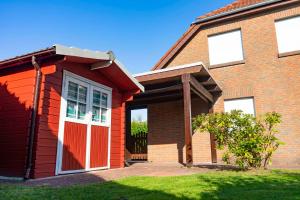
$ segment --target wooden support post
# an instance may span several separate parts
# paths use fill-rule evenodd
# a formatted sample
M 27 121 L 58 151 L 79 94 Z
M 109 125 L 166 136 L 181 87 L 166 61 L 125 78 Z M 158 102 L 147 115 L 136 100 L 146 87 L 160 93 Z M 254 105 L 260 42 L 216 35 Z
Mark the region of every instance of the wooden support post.
M 183 87 L 184 110 L 184 130 L 185 136 L 186 156 L 186 166 L 188 167 L 192 167 L 193 165 L 193 161 L 192 142 L 192 137 L 191 112 L 191 95 L 190 78 L 190 74 L 183 74 L 181 78 L 182 79 Z
M 211 157 L 212 163 L 217 163 L 217 156 L 216 145 L 215 136 L 212 134 L 210 134 L 210 138 L 211 150 Z M 213 105 L 211 104 L 209 104 L 209 113 L 213 113 Z

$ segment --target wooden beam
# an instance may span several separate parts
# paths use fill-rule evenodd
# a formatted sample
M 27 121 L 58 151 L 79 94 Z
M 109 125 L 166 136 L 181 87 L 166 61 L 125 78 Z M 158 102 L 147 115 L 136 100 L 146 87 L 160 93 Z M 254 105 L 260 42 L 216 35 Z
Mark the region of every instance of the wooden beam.
M 146 97 L 140 97 L 133 100 L 131 104 L 131 102 L 128 102 L 129 105 L 146 105 L 150 104 L 163 102 L 175 100 L 182 99 L 182 93 L 180 90 L 180 92 L 158 96 L 152 97 L 154 96 Z
M 166 93 L 179 90 L 182 89 L 182 84 L 177 84 L 179 85 L 175 85 L 173 86 L 167 87 L 156 89 L 149 90 L 145 89 L 147 90 L 143 93 L 141 93 L 134 96 L 139 97 L 150 95 L 164 93 Z
M 210 78 L 206 78 L 208 79 L 204 81 L 200 81 L 200 82 L 203 86 L 216 84 L 213 79 L 212 77 L 208 77 Z
M 208 98 L 206 98 L 199 92 L 195 89 L 194 88 L 190 88 L 192 89 L 190 90 L 203 100 L 207 103 L 209 103 L 207 99 Z
M 191 97 L 190 78 L 190 74 L 183 74 L 181 77 L 183 85 L 183 89 L 184 109 L 184 129 L 185 137 L 186 157 L 186 166 L 188 167 L 192 167 L 193 165 L 193 160 L 192 141 L 192 137 L 191 112 Z
M 210 134 L 210 138 L 211 152 L 211 159 L 212 163 L 217 163 L 217 156 L 216 143 L 215 139 L 216 139 L 214 135 L 212 134 Z M 210 108 L 209 109 L 209 113 L 213 113 L 213 105 L 211 104 L 209 104 Z
M 190 82 L 192 86 L 193 87 L 199 92 L 206 98 L 211 102 L 215 101 L 213 99 L 212 93 L 211 95 L 198 81 L 195 77 L 191 76 L 190 77 Z

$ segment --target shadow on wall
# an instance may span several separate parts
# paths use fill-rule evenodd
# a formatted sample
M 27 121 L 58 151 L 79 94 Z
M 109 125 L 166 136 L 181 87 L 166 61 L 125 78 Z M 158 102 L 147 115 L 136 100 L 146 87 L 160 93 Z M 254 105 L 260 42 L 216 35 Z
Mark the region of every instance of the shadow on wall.
M 9 92 L 8 87 L 8 82 L 1 84 L 0 82 L 0 175 L 5 176 L 23 176 L 25 165 L 25 161 L 27 149 L 26 146 L 27 144 L 28 126 L 31 115 L 31 108 L 25 102 L 21 102 L 19 98 L 13 93 Z
M 15 81 L 7 81 L 3 83 L 0 82 L 0 166 L 0 176 L 24 177 L 25 172 L 28 147 L 30 121 L 32 112 L 32 104 L 33 98 L 32 93 L 33 89 L 32 86 L 25 86 L 20 84 L 16 79 Z M 44 75 L 45 81 L 41 81 L 45 84 L 42 84 L 40 97 L 39 114 L 36 120 L 36 129 L 33 154 L 33 166 L 31 172 L 31 177 L 38 177 L 53 176 L 55 172 L 56 160 L 58 125 L 60 104 L 61 80 L 57 79 L 55 81 L 51 75 Z M 70 151 L 68 147 L 64 147 L 64 151 L 67 152 L 69 158 L 75 166 L 84 167 Z M 9 70 L 1 75 L 6 76 L 12 76 L 13 72 Z M 35 153 L 38 149 L 38 155 Z

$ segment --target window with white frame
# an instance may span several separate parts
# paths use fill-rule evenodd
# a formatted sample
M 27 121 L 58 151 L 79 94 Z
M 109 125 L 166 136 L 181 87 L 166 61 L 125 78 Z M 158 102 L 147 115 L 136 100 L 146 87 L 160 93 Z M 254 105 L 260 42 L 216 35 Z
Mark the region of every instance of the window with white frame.
M 286 53 L 296 51 L 300 51 L 300 15 L 296 17 L 289 18 L 287 19 L 279 20 L 275 22 L 276 32 L 277 37 L 278 49 L 279 53 Z
M 237 61 L 243 61 L 244 59 L 243 47 L 242 42 L 242 35 L 241 30 L 234 30 L 236 31 L 232 31 L 220 34 L 214 35 L 208 37 L 209 53 L 209 55 L 210 65 L 214 65 L 223 64 L 229 63 Z
M 224 102 L 224 108 L 225 112 L 229 112 L 233 110 L 240 110 L 247 114 L 250 114 L 255 115 L 254 99 L 251 97 L 249 98 L 236 99 L 226 100 Z
M 66 116 L 68 120 L 73 121 L 83 121 L 88 122 L 85 120 L 91 121 L 97 124 L 108 125 L 109 121 L 108 119 L 109 115 L 111 97 L 111 93 L 100 87 L 97 87 L 88 83 L 69 77 L 67 79 L 67 86 L 65 90 L 66 106 Z M 90 118 L 86 116 L 91 115 Z
M 94 89 L 93 92 L 92 112 L 92 121 L 97 122 L 105 123 L 107 122 L 108 104 L 108 96 L 106 93 L 102 92 L 99 91 Z
M 66 116 L 70 118 L 83 119 L 85 119 L 87 107 L 87 87 L 80 85 L 71 81 L 70 80 L 68 84 L 67 101 L 67 111 Z

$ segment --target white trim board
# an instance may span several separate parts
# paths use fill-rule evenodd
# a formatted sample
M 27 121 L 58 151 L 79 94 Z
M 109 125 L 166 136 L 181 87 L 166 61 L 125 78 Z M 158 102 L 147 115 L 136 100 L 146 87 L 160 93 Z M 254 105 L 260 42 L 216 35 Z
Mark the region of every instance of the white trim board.
M 142 73 L 134 74 L 133 76 L 135 77 L 147 75 L 160 73 L 163 72 L 171 71 L 187 68 L 198 66 L 203 66 L 204 68 L 204 64 L 201 62 L 197 62 L 193 63 L 182 65 L 171 67 L 169 68 L 156 70 Z
M 103 169 L 109 169 L 110 165 L 111 131 L 111 119 L 112 97 L 112 88 L 108 87 L 85 78 L 70 72 L 64 70 L 63 77 L 62 93 L 61 100 L 61 104 L 59 126 L 57 150 L 56 166 L 55 175 L 64 174 L 83 172 L 94 170 Z M 77 123 L 86 124 L 87 126 L 87 137 L 86 152 L 85 169 L 74 170 L 62 171 L 63 152 L 64 128 L 66 120 Z M 91 132 L 91 127 L 92 125 L 108 127 L 108 145 L 107 166 L 96 168 L 90 168 L 90 154 Z M 84 120 L 80 120 L 66 117 L 67 100 L 67 87 L 69 81 L 74 81 L 74 82 L 87 87 L 87 98 L 86 107 L 87 111 L 86 116 Z M 104 124 L 100 122 L 92 122 L 92 93 L 93 89 L 95 89 L 104 92 L 108 95 L 107 116 L 107 122 Z

